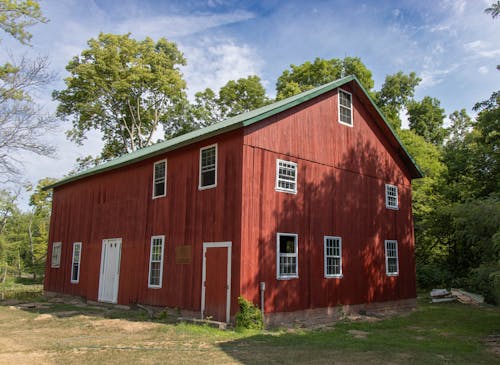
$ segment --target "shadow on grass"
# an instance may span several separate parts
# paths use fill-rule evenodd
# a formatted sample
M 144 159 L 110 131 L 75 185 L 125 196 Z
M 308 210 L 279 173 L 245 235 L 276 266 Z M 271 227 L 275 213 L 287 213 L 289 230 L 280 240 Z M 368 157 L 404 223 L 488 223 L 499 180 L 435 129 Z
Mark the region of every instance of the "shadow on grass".
M 474 307 L 456 303 L 434 305 L 424 304 L 416 311 L 408 315 L 372 322 L 338 322 L 331 328 L 324 330 L 292 330 L 255 334 L 219 344 L 219 347 L 236 361 L 243 364 L 269 364 L 312 363 L 317 364 L 336 363 L 349 364 L 353 363 L 434 364 L 450 363 L 459 364 L 487 364 L 498 363 L 498 358 L 485 343 L 486 337 L 500 334 L 500 308 L 490 306 Z

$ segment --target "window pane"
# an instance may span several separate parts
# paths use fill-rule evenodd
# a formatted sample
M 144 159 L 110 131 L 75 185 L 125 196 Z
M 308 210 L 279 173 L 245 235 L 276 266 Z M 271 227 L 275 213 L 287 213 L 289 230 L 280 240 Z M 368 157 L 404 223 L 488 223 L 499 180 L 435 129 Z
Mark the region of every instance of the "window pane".
M 296 237 L 292 236 L 281 235 L 280 238 L 280 253 L 295 253 L 295 238 Z

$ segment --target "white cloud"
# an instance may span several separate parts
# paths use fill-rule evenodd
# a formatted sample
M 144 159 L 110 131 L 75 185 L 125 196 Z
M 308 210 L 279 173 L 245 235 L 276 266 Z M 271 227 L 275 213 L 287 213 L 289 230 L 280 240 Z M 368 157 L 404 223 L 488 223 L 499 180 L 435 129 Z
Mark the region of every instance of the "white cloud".
M 201 32 L 214 27 L 238 22 L 251 19 L 255 16 L 252 12 L 237 10 L 229 13 L 214 14 L 210 13 L 190 15 L 168 15 L 137 17 L 133 17 L 120 23 L 117 27 L 119 33 L 131 32 L 136 36 L 142 37 L 149 36 L 155 38 L 162 37 L 173 38 L 185 36 Z
M 478 68 L 478 72 L 481 74 L 487 74 L 489 72 L 488 67 L 484 66 L 482 66 Z
M 197 92 L 209 87 L 216 91 L 230 80 L 246 77 L 255 74 L 260 75 L 263 64 L 258 54 L 257 50 L 246 44 L 238 44 L 233 40 L 226 38 L 212 38 L 206 37 L 190 45 L 179 45 L 183 50 L 188 61 L 188 65 L 183 70 L 189 89 L 189 95 L 192 97 Z

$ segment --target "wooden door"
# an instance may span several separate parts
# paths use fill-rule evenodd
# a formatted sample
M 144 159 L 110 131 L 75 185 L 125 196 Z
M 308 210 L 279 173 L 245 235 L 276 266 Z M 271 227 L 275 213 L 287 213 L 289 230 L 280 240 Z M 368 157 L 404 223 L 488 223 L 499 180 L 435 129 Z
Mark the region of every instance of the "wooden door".
M 103 240 L 102 249 L 100 275 L 98 300 L 103 302 L 116 303 L 117 301 L 119 282 L 120 263 L 121 251 L 121 239 L 106 239 L 108 240 Z
M 202 299 L 202 318 L 209 318 L 213 320 L 224 322 L 229 322 L 230 316 L 229 310 L 230 302 L 231 268 L 231 242 L 224 243 L 204 243 L 203 276 Z

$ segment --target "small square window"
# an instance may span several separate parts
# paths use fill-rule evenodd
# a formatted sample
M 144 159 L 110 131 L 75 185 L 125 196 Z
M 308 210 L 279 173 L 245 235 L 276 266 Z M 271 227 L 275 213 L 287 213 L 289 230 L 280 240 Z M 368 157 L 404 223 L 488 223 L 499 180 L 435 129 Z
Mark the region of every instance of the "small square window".
M 61 252 L 62 243 L 60 242 L 54 242 L 52 248 L 51 267 L 54 268 L 60 268 Z
M 391 209 L 398 209 L 398 190 L 397 186 L 386 184 L 385 187 L 386 207 L 386 208 Z
M 339 88 L 338 93 L 338 103 L 339 107 L 338 111 L 339 115 L 338 114 L 339 122 L 342 124 L 350 126 L 353 126 L 352 107 L 352 95 L 349 93 Z
M 277 279 L 283 279 L 298 278 L 298 249 L 297 234 L 277 233 Z
M 216 186 L 217 182 L 217 145 L 212 145 L 200 149 L 200 162 L 199 185 L 199 189 L 206 189 L 211 188 Z
M 324 261 L 325 277 L 342 277 L 342 241 L 340 237 L 336 237 L 324 236 Z
M 297 164 L 293 162 L 277 159 L 276 164 L 276 191 L 286 192 L 293 193 L 297 193 Z
M 386 265 L 386 274 L 389 276 L 394 276 L 398 275 L 399 270 L 398 259 L 398 244 L 396 240 L 386 240 L 385 243 Z
M 163 197 L 166 196 L 166 184 L 167 168 L 166 159 L 161 161 L 155 162 L 154 166 L 153 177 L 153 198 Z

